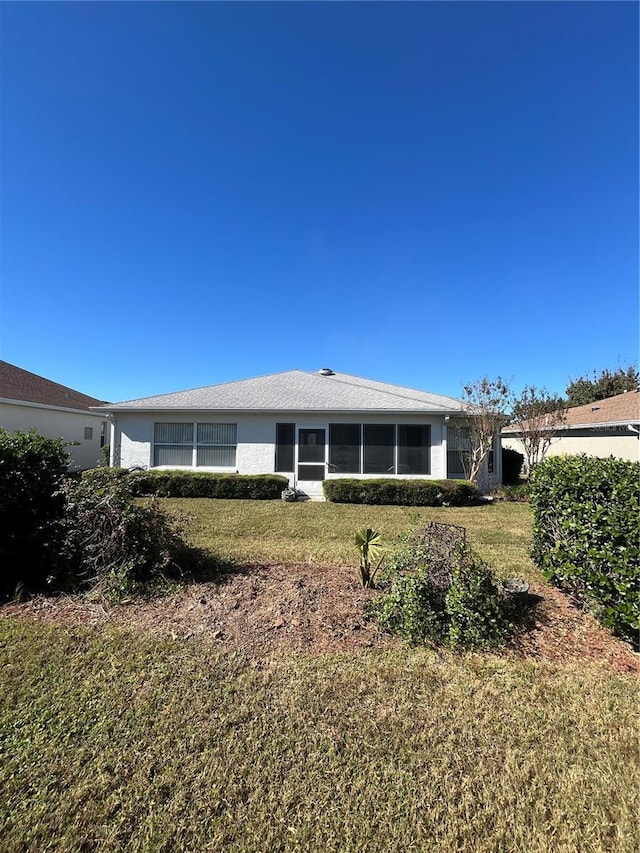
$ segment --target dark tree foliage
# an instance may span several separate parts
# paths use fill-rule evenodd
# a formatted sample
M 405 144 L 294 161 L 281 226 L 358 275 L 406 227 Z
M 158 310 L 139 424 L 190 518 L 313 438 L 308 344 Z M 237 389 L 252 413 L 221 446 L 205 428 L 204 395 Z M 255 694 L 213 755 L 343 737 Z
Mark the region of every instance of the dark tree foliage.
M 54 571 L 64 533 L 65 498 L 62 489 L 68 465 L 68 455 L 62 440 L 43 437 L 34 431 L 27 433 L 19 432 L 9 433 L 0 427 L 0 567 L 0 592 L 13 594 L 18 583 L 33 589 L 43 587 L 47 579 Z
M 567 403 L 569 407 L 583 405 L 617 395 L 627 391 L 640 390 L 640 374 L 634 366 L 630 365 L 626 368 L 618 367 L 614 372 L 606 368 L 598 374 L 594 371 L 592 376 L 584 376 L 570 382 L 566 388 Z

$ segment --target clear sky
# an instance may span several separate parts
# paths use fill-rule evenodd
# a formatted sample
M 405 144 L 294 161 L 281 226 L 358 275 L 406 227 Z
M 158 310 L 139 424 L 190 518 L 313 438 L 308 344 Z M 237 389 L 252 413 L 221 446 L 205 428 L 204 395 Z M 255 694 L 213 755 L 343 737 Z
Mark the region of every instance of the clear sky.
M 638 359 L 638 4 L 609 2 L 425 3 L 4 3 L 0 6 L 2 133 L 0 358 L 99 398 L 121 400 L 291 369 L 316 370 L 322 367 L 457 396 L 463 382 L 489 374 L 563 391 L 569 378 Z

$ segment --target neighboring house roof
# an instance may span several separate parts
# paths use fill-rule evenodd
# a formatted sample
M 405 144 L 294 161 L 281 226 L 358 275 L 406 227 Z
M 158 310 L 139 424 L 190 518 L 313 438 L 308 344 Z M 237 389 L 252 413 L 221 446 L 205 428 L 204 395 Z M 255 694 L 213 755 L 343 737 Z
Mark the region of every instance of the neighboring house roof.
M 87 410 L 91 407 L 104 405 L 104 401 L 99 400 L 49 380 L 4 361 L 0 361 L 0 400 L 4 401 L 21 402 L 66 409 Z
M 569 408 L 565 412 L 565 417 L 562 423 L 556 425 L 553 429 L 576 429 L 594 427 L 605 425 L 614 426 L 625 426 L 629 424 L 638 424 L 640 420 L 640 391 L 630 391 L 615 396 L 584 405 Z M 518 425 L 512 425 L 503 430 L 502 435 L 522 432 Z
M 237 411 L 298 411 L 439 413 L 452 414 L 464 412 L 464 404 L 457 399 L 323 369 L 318 374 L 295 370 L 173 393 L 126 401 L 103 407 L 105 411 L 187 411 L 195 409 Z

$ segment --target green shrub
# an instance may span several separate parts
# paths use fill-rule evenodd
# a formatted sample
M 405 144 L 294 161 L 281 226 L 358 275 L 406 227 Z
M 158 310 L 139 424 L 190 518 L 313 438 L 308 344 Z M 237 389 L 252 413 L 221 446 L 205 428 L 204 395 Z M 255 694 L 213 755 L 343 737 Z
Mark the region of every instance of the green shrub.
M 284 488 L 288 487 L 288 479 L 284 476 L 272 474 L 250 475 L 222 474 L 190 471 L 169 470 L 165 471 L 135 471 L 130 474 L 129 481 L 132 494 L 140 496 L 269 500 L 279 499 Z
M 494 499 L 507 502 L 527 502 L 529 498 L 529 486 L 528 482 L 522 482 L 516 485 L 502 485 L 497 487 L 492 493 Z
M 447 645 L 454 649 L 492 646 L 504 642 L 511 632 L 514 609 L 488 565 L 466 544 L 463 531 L 448 525 L 431 525 L 422 537 L 415 537 L 393 556 L 386 574 L 389 589 L 370 605 L 368 611 L 384 629 L 399 634 L 412 643 L 430 642 Z
M 84 473 L 79 481 L 68 481 L 66 487 L 66 538 L 63 551 L 64 574 L 57 581 L 70 589 L 96 589 L 113 598 L 148 590 L 165 582 L 172 575 L 180 574 L 182 567 L 178 562 L 188 554 L 188 550 L 175 523 L 152 501 L 142 504 L 133 497 L 130 487 L 132 479 L 105 468 L 98 468 Z
M 511 603 L 500 588 L 492 570 L 481 558 L 467 548 L 461 555 L 453 570 L 451 585 L 446 595 L 445 610 L 449 618 L 449 645 L 453 649 L 499 645 L 507 639 L 512 627 L 511 622 L 512 616 Z
M 640 589 L 638 565 L 639 553 L 638 523 L 640 500 L 640 464 L 611 458 L 604 459 L 582 456 L 548 458 L 534 468 L 530 483 L 530 498 L 534 515 L 532 557 L 548 579 L 585 602 L 597 603 L 596 611 L 603 623 L 616 632 L 636 642 L 640 625 Z
M 474 484 L 464 480 L 415 480 L 387 478 L 366 479 L 344 478 L 338 478 L 323 481 L 323 488 L 326 499 L 334 502 L 379 505 L 432 506 L 463 506 L 477 501 L 478 493 Z
M 510 448 L 502 447 L 502 484 L 509 486 L 516 486 L 520 481 L 520 477 L 524 461 L 524 455 Z
M 29 588 L 42 588 L 55 569 L 59 549 L 64 535 L 63 521 L 65 501 L 62 489 L 68 465 L 68 455 L 61 439 L 45 438 L 34 431 L 27 433 L 19 432 L 9 433 L 0 427 L 0 525 L 2 532 L 0 539 L 0 593 L 12 593 L 19 584 Z

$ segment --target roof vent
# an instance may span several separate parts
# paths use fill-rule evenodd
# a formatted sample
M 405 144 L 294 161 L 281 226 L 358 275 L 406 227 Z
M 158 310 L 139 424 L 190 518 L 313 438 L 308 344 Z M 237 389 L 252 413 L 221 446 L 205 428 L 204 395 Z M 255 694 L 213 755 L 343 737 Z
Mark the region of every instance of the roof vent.
M 335 375 L 335 373 L 332 369 L 324 367 L 318 373 L 322 376 L 330 376 Z
M 591 407 L 591 411 L 597 411 L 601 408 L 599 406 L 595 405 Z

